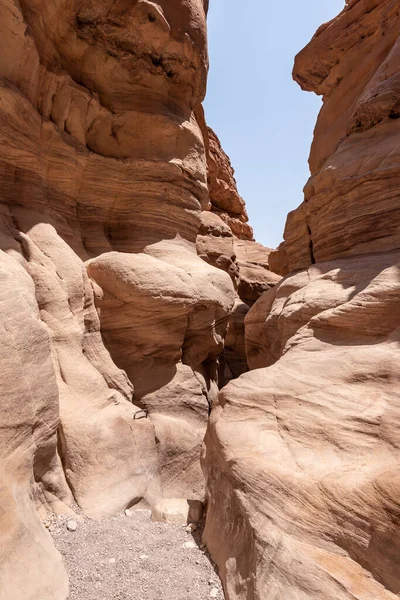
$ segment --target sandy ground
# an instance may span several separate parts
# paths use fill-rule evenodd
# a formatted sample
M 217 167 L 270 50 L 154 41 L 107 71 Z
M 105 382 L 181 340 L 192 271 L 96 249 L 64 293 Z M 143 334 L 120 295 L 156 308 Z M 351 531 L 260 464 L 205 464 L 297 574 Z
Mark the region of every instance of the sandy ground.
M 132 510 L 130 516 L 123 515 L 107 519 L 99 522 L 87 519 L 77 523 L 77 531 L 68 531 L 67 526 L 67 519 L 63 518 L 53 521 L 49 529 L 54 539 L 54 543 L 62 555 L 70 578 L 70 600 L 208 600 L 214 598 L 220 600 L 224 598 L 219 578 L 205 548 L 201 549 L 201 533 L 200 529 L 191 534 L 185 528 L 167 524 L 150 522 L 150 511 L 140 510 L 136 511 Z

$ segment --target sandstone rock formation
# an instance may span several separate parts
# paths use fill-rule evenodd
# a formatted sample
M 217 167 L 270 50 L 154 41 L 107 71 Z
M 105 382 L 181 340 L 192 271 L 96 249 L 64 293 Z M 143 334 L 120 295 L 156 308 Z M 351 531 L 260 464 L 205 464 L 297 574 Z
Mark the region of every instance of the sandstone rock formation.
M 220 364 L 228 322 L 235 306 L 229 341 L 232 363 L 244 361 L 244 311 L 236 292 L 244 281 L 246 299 L 254 300 L 261 290 L 249 271 L 256 267 L 266 273 L 266 252 L 253 243 L 243 203 L 235 189 L 232 169 L 214 134 L 206 129 L 200 106 L 205 90 L 208 63 L 205 20 L 208 0 L 117 0 L 55 0 L 0 0 L 0 307 L 0 354 L 1 448 L 0 600 L 65 599 L 68 585 L 61 561 L 39 519 L 49 510 L 69 512 L 73 500 L 91 517 L 100 518 L 143 500 L 153 506 L 162 497 L 191 499 L 203 497 L 204 482 L 198 459 L 210 408 L 218 391 Z M 205 251 L 197 251 L 195 244 L 202 227 L 206 227 Z M 243 244 L 250 244 L 258 256 L 244 257 Z M 263 284 L 265 290 L 279 278 L 268 273 Z M 228 240 L 227 248 L 218 248 L 219 238 Z
M 244 202 L 238 192 L 233 170 L 229 158 L 223 150 L 216 134 L 205 123 L 204 114 L 201 108 L 196 114 L 204 138 L 207 163 L 207 179 L 210 196 L 209 211 L 202 211 L 200 228 L 196 242 L 198 255 L 209 264 L 226 271 L 230 275 L 236 291 L 236 301 L 229 320 L 224 356 L 225 368 L 220 380 L 222 384 L 248 371 L 248 366 L 245 348 L 244 319 L 249 309 L 260 296 L 280 281 L 281 277 L 270 270 L 269 257 L 271 250 L 254 241 L 253 232 L 248 223 L 248 218 Z
M 225 346 L 224 358 L 226 365 L 222 384 L 235 377 L 239 376 L 248 370 L 245 346 L 244 327 L 244 320 L 249 309 L 260 296 L 279 282 L 281 277 L 270 270 L 268 259 L 271 250 L 252 240 L 240 239 L 235 236 L 229 226 L 218 216 L 213 212 L 204 211 L 201 215 L 201 225 L 196 244 L 199 256 L 212 265 L 227 272 L 230 276 L 236 292 L 236 300 L 230 316 Z
M 247 358 L 253 371 L 230 383 L 220 394 L 210 420 L 203 457 L 209 500 L 205 540 L 219 566 L 228 599 L 277 599 L 372 600 L 397 598 L 400 591 L 400 577 L 398 568 L 400 503 L 399 472 L 400 446 L 400 284 L 399 117 L 400 21 L 398 3 L 392 0 L 350 0 L 337 18 L 320 28 L 308 46 L 297 57 L 293 75 L 303 88 L 324 96 L 310 156 L 311 178 L 305 187 L 305 200 L 288 218 L 282 247 L 271 255 L 270 264 L 288 276 L 256 302 L 246 317 Z
M 206 126 L 202 109 L 195 112 L 204 138 L 207 163 L 207 178 L 209 193 L 208 211 L 202 212 L 200 229 L 196 241 L 198 254 L 207 262 L 229 273 L 241 300 L 251 306 L 263 293 L 275 285 L 281 279 L 269 267 L 269 257 L 271 250 L 254 241 L 252 229 L 248 223 L 248 217 L 244 201 L 239 195 L 230 160 L 222 148 L 218 138 L 211 128 Z
M 211 209 L 214 213 L 219 215 L 224 222 L 227 223 L 235 236 L 241 239 L 248 240 L 253 240 L 253 231 L 248 222 L 248 217 L 244 201 L 240 196 L 237 189 L 232 166 L 229 158 L 224 151 L 218 138 L 214 131 L 208 126 L 206 133 L 203 130 L 203 136 L 206 141 L 206 152 L 208 171 L 208 181 Z

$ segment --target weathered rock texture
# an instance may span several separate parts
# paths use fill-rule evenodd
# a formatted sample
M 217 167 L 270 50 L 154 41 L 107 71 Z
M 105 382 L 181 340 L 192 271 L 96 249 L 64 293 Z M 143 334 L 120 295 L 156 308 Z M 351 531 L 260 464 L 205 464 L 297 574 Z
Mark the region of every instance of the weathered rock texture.
M 217 215 L 213 212 L 204 211 L 201 215 L 201 225 L 196 244 L 199 256 L 212 265 L 227 272 L 230 276 L 236 292 L 235 304 L 230 316 L 223 358 L 225 362 L 224 375 L 221 384 L 248 371 L 248 366 L 245 348 L 244 319 L 249 309 L 262 294 L 273 287 L 280 281 L 281 277 L 270 270 L 268 259 L 271 250 L 252 240 L 240 239 L 235 236 L 229 226 Z
M 154 506 L 160 498 L 202 498 L 204 482 L 198 459 L 211 404 L 217 393 L 228 320 L 234 310 L 229 336 L 232 375 L 245 371 L 243 318 L 247 308 L 238 298 L 251 302 L 280 278 L 267 271 L 268 251 L 255 244 L 229 162 L 214 134 L 206 128 L 201 108 L 207 75 L 206 0 L 53 0 L 0 0 L 0 402 L 0 470 L 0 600 L 65 599 L 68 587 L 62 563 L 38 517 L 47 510 L 67 510 L 73 499 L 91 517 L 99 518 L 143 500 Z
M 196 114 L 203 136 L 207 161 L 207 179 L 210 196 L 208 210 L 202 212 L 200 229 L 196 241 L 198 255 L 208 263 L 227 272 L 230 276 L 236 292 L 236 301 L 229 320 L 224 356 L 225 366 L 224 372 L 220 379 L 222 384 L 248 371 L 248 367 L 245 348 L 244 319 L 249 309 L 260 296 L 275 285 L 282 278 L 270 270 L 269 257 L 271 250 L 254 241 L 252 229 L 249 225 L 245 204 L 238 192 L 232 166 L 216 135 L 205 123 L 203 110 L 199 109 Z
M 253 371 L 230 383 L 220 394 L 206 435 L 204 462 L 209 498 L 205 540 L 219 566 L 228 599 L 371 600 L 397 598 L 400 591 L 399 551 L 400 493 L 400 145 L 400 16 L 398 3 L 392 0 L 351 0 L 337 18 L 322 27 L 295 61 L 294 76 L 303 88 L 323 95 L 324 104 L 318 119 L 310 160 L 311 177 L 306 186 L 304 203 L 288 217 L 284 244 L 270 258 L 270 264 L 288 276 L 256 302 L 246 317 L 247 358 Z
M 206 140 L 206 151 L 208 170 L 208 180 L 211 208 L 214 213 L 219 215 L 224 222 L 228 224 L 234 235 L 241 239 L 249 240 L 253 240 L 253 231 L 248 222 L 248 217 L 244 201 L 240 196 L 237 189 L 234 173 L 229 157 L 225 153 L 217 136 L 211 128 L 207 127 L 206 133 L 203 132 L 203 136 Z

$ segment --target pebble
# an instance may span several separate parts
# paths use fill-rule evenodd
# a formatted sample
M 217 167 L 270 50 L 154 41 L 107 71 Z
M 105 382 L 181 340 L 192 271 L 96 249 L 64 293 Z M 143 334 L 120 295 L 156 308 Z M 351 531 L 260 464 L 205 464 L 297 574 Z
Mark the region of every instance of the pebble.
M 184 548 L 189 549 L 193 549 L 197 548 L 197 545 L 195 541 L 194 540 L 190 540 L 190 541 L 184 543 L 183 546 Z
M 191 533 L 192 533 L 196 530 L 198 526 L 196 524 L 192 523 L 190 523 L 186 528 L 186 532 Z
M 213 598 L 217 598 L 219 593 L 217 588 L 213 588 L 210 592 L 210 597 Z
M 66 526 L 67 530 L 73 532 L 77 530 L 77 522 L 74 520 L 68 520 L 66 524 Z
M 114 564 L 116 563 L 116 559 L 115 558 L 111 558 L 110 560 L 109 558 L 109 562 L 110 564 Z
M 149 557 L 145 554 L 141 554 L 139 558 L 142 560 L 147 560 Z
M 132 513 L 130 509 L 125 509 L 125 511 L 124 512 L 127 517 L 131 517 L 132 515 Z

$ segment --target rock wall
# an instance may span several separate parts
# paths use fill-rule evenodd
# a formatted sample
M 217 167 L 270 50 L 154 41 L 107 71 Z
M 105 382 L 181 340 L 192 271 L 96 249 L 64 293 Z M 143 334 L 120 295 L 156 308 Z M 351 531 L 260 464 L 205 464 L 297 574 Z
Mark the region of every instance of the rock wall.
M 205 484 L 198 459 L 210 408 L 221 382 L 225 336 L 234 305 L 234 322 L 230 329 L 231 362 L 242 363 L 244 354 L 244 313 L 235 289 L 248 285 L 243 297 L 253 300 L 280 278 L 269 273 L 266 262 L 269 251 L 255 245 L 229 162 L 213 133 L 206 128 L 201 106 L 205 91 L 208 62 L 206 42 L 206 0 L 75 0 L 0 0 L 0 372 L 0 456 L 0 599 L 65 599 L 68 585 L 61 560 L 40 520 L 49 510 L 70 512 L 73 500 L 88 515 L 98 519 L 140 501 L 155 504 L 160 497 L 202 498 Z M 236 248 L 248 243 L 259 252 L 236 260 Z M 251 280 L 250 269 L 266 272 L 264 283 Z M 218 250 L 219 238 L 228 240 L 229 250 Z M 197 252 L 196 241 L 202 240 L 206 248 Z
M 399 597 L 400 579 L 398 567 L 400 503 L 400 428 L 400 193 L 399 118 L 400 20 L 398 3 L 392 0 L 350 0 L 337 18 L 321 27 L 295 61 L 294 78 L 302 87 L 324 97 L 310 156 L 311 177 L 306 186 L 304 202 L 288 216 L 283 245 L 269 257 L 270 266 L 287 276 L 253 305 L 245 320 L 247 356 L 251 371 L 223 388 L 209 422 L 203 457 L 209 500 L 205 540 L 219 567 L 228 600 L 294 598 L 378 600 Z

